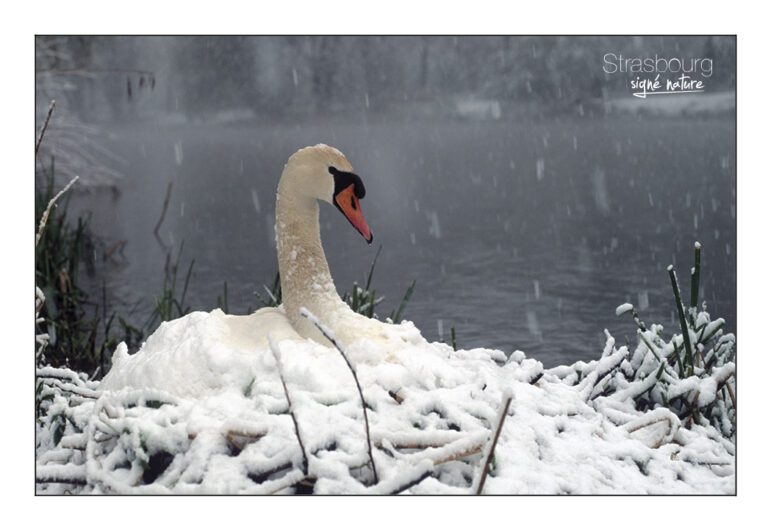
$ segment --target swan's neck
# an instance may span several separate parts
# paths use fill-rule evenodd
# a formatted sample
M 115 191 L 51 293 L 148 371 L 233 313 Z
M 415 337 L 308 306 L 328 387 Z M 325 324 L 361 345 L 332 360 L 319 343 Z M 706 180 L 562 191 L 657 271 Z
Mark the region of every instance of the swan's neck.
M 281 186 L 278 190 L 276 206 L 276 232 L 278 260 L 282 291 L 283 308 L 294 327 L 303 335 L 314 335 L 312 325 L 299 314 L 300 307 L 305 307 L 321 318 L 324 313 L 335 308 L 340 300 L 334 284 L 320 239 L 319 206 L 316 199 L 292 195 Z

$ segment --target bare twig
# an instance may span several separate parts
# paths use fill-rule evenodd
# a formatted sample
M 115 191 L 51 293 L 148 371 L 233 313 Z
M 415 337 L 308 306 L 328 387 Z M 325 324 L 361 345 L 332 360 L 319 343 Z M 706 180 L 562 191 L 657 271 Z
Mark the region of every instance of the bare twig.
M 56 202 L 79 178 L 79 176 L 75 176 L 69 183 L 50 200 L 41 218 L 37 233 L 35 243 L 36 247 L 41 237 L 49 216 L 52 209 Z
M 271 351 L 276 361 L 277 369 L 288 404 L 288 410 L 294 425 L 297 439 L 301 450 L 303 461 L 303 473 L 306 475 L 308 471 L 308 460 L 303 441 L 301 437 L 298 423 L 294 411 L 285 380 L 282 373 L 282 367 L 279 349 L 276 343 L 273 341 L 271 333 L 268 334 L 268 339 Z
M 35 156 L 37 156 L 42 140 L 49 124 L 50 119 L 56 103 L 55 100 L 51 100 L 43 126 L 38 136 L 35 146 Z
M 173 182 L 174 181 L 170 181 L 167 188 L 160 217 L 159 218 L 154 229 L 153 233 L 157 236 L 160 228 L 164 220 L 168 207 L 172 190 Z
M 388 395 L 399 404 L 402 404 L 403 400 L 404 400 L 397 392 L 389 390 Z
M 510 393 L 507 397 L 497 420 L 497 424 L 494 436 L 491 442 L 479 480 L 476 492 L 477 496 L 481 494 L 489 471 L 491 462 L 493 458 L 496 445 L 502 429 L 513 396 Z
M 301 315 L 309 320 L 314 324 L 327 340 L 331 342 L 341 355 L 346 363 L 352 374 L 358 390 L 361 399 L 364 419 L 367 442 L 368 453 L 374 476 L 375 483 L 378 483 L 379 479 L 372 452 L 372 446 L 367 411 L 367 405 L 355 370 L 345 353 L 333 336 L 331 332 L 323 325 L 319 321 L 310 311 L 303 307 L 300 310 Z

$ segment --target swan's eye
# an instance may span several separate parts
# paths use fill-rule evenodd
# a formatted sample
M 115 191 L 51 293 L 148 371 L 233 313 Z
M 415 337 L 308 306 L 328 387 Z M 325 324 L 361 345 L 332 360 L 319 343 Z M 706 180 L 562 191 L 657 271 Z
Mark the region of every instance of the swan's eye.
M 353 173 L 345 171 L 341 171 L 332 166 L 329 166 L 328 171 L 333 175 L 335 187 L 334 196 L 338 195 L 343 190 L 352 185 L 354 194 L 359 200 L 365 197 L 365 188 L 359 176 Z

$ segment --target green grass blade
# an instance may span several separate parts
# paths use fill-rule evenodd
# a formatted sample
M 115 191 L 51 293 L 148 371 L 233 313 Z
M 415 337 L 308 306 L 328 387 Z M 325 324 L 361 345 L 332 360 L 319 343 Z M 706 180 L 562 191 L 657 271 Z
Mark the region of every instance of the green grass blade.
M 392 314 L 391 318 L 394 323 L 400 323 L 404 311 L 412 296 L 413 292 L 415 288 L 416 281 L 414 280 L 411 284 L 406 291 L 404 296 L 397 310 Z
M 370 290 L 372 278 L 377 260 L 382 249 L 382 245 L 379 245 L 377 251 L 373 260 L 367 277 L 365 289 L 366 291 Z
M 684 308 L 682 303 L 681 296 L 674 268 L 674 266 L 670 265 L 667 270 L 671 281 L 677 308 L 679 322 L 685 346 L 686 354 L 687 370 L 688 376 L 693 375 L 694 358 L 686 321 Z

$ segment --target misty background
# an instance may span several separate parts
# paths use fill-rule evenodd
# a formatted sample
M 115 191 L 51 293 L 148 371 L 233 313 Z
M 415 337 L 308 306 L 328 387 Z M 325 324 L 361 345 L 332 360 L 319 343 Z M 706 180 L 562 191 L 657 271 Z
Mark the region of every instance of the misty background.
M 322 240 L 339 292 L 364 279 L 379 244 L 383 245 L 372 284 L 385 297 L 378 314 L 388 315 L 413 279 L 417 288 L 405 314 L 430 339 L 446 339 L 455 325 L 458 345 L 519 349 L 549 365 L 599 357 L 606 327 L 622 342 L 634 343 L 634 323 L 614 317 L 614 307 L 629 300 L 645 319 L 675 330 L 675 308 L 665 266 L 675 264 L 685 289 L 695 240 L 703 244 L 702 289 L 709 311 L 736 332 L 735 37 L 66 37 L 36 37 L 36 131 L 52 98 L 58 103 L 37 168 L 54 158 L 58 183 L 77 173 L 83 179 L 70 201 L 76 213 L 91 216 L 92 237 L 84 274 L 89 292 L 123 314 L 140 319 L 151 311 L 169 251 L 175 256 L 183 242 L 182 263 L 196 260 L 187 298 L 195 309 L 213 310 L 227 281 L 231 313 L 244 313 L 262 306 L 254 293 L 272 281 L 277 270 L 273 231 L 275 190 L 285 160 L 300 147 L 327 142 L 343 151 L 367 186 L 362 208 L 375 237 L 370 248 L 333 207 L 321 207 Z M 606 52 L 635 57 L 711 58 L 715 68 L 703 94 L 632 98 L 629 74 L 607 74 L 601 69 Z M 174 184 L 158 239 L 153 235 L 170 181 Z

